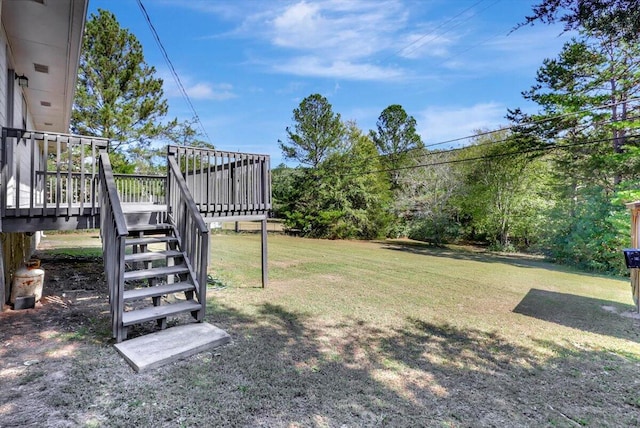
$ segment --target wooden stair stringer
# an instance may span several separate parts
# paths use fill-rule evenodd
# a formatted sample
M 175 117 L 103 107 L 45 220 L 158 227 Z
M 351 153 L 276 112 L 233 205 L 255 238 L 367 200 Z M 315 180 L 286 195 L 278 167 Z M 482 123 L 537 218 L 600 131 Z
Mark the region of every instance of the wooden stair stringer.
M 202 322 L 203 307 L 207 302 L 199 296 L 197 281 L 190 262 L 181 247 L 181 241 L 173 224 L 160 221 L 152 224 L 137 224 L 129 226 L 129 234 L 125 241 L 125 247 L 133 247 L 133 253 L 124 255 L 125 271 L 123 277 L 123 305 L 121 311 L 121 332 L 116 339 L 120 342 L 126 339 L 128 328 L 134 325 L 156 320 L 159 329 L 164 330 L 167 326 L 167 318 L 189 313 L 197 322 Z M 184 292 L 184 298 L 170 301 L 164 297 L 179 294 Z M 165 249 L 158 251 L 158 245 L 162 245 Z M 150 286 L 139 286 L 146 282 Z

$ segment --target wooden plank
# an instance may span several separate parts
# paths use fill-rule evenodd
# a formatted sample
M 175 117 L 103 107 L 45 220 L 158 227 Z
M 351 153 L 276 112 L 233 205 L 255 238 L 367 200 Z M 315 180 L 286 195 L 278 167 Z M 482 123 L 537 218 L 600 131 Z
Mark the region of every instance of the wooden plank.
M 184 264 L 173 266 L 167 266 L 141 270 L 129 271 L 124 273 L 124 280 L 127 281 L 143 279 L 166 276 L 167 275 L 173 275 L 189 273 L 189 268 Z
M 60 217 L 48 216 L 44 217 L 40 216 L 30 217 L 7 217 L 3 219 L 3 231 L 8 232 L 33 232 L 45 230 L 83 230 L 100 228 L 100 217 L 87 215 L 85 216 Z
M 45 134 L 43 144 L 43 154 L 44 164 L 42 169 L 43 171 L 43 194 L 42 215 L 44 216 L 47 208 L 48 194 L 48 150 L 49 138 L 48 134 Z
M 34 199 L 37 191 L 36 178 L 36 155 L 37 157 L 36 143 L 32 136 L 30 142 L 31 155 L 30 158 L 30 185 L 29 208 L 29 216 L 35 216 L 34 206 L 35 208 Z
M 130 254 L 126 254 L 124 258 L 125 262 L 137 262 L 157 260 L 161 260 L 171 258 L 184 257 L 184 255 L 181 251 L 173 250 L 166 250 L 168 251 L 152 252 L 148 251 L 139 253 Z
M 8 204 L 7 195 L 7 186 L 9 178 L 9 170 L 10 150 L 10 144 L 8 141 L 7 132 L 6 128 L 2 128 L 2 132 L 0 150 L 1 155 L 0 160 L 1 173 L 0 180 L 0 220 L 6 216 L 6 209 Z M 0 271 L 0 272 L 4 272 L 4 270 Z
M 86 167 L 85 160 L 85 143 L 81 138 L 80 143 L 80 212 L 84 211 L 85 201 L 86 186 L 85 179 L 85 171 Z
M 219 216 L 213 216 L 204 218 L 205 223 L 222 222 L 231 222 L 254 221 L 261 221 L 267 219 L 267 214 L 245 215 L 241 215 Z
M 159 332 L 129 340 L 115 345 L 117 350 L 136 372 L 157 368 L 162 366 L 220 346 L 230 342 L 231 338 L 225 331 L 207 323 L 196 323 L 173 327 Z
M 14 144 L 14 162 L 13 167 L 14 165 L 15 183 L 15 205 L 16 211 L 20 216 L 20 207 L 21 209 L 20 200 L 21 173 L 21 150 Z
M 4 260 L 3 247 L 4 246 L 0 245 L 0 312 L 4 311 L 5 307 L 5 304 L 7 300 L 7 296 L 9 292 L 7 285 L 5 282 L 4 267 Z M 1 223 L 1 218 L 0 221 Z M 0 229 L 1 231 L 1 226 Z
M 158 223 L 154 224 L 140 224 L 127 227 L 129 232 L 153 232 L 151 231 L 165 232 L 170 230 L 174 227 L 170 224 L 166 223 Z
M 71 208 L 73 201 L 72 197 L 73 193 L 72 188 L 73 190 L 72 175 L 73 170 L 72 147 L 72 143 L 70 138 L 67 144 L 68 159 L 67 172 L 67 184 L 66 188 L 67 204 L 67 216 L 71 216 L 72 212 Z
M 140 300 L 145 298 L 154 297 L 186 291 L 195 290 L 195 284 L 188 282 L 177 282 L 179 283 L 165 284 L 149 287 L 141 288 L 130 290 L 125 290 L 123 294 L 124 301 Z
M 110 202 L 113 212 L 116 230 L 118 236 L 126 236 L 128 232 L 121 204 L 116 190 L 115 181 L 112 170 L 108 153 L 102 152 L 100 154 L 101 170 L 101 178 L 104 182 L 101 187 L 106 190 L 105 196 Z
M 186 300 L 188 301 L 158 306 L 147 307 L 143 309 L 124 312 L 122 318 L 122 325 L 126 327 L 132 325 L 167 317 L 187 312 L 190 312 L 199 310 L 201 305 L 194 300 Z

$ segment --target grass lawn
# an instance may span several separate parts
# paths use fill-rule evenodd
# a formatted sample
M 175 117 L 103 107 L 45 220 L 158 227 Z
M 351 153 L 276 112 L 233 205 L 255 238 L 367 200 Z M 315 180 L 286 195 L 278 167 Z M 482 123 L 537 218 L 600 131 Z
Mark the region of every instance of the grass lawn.
M 637 374 L 640 364 L 640 332 L 638 320 L 620 315 L 633 309 L 628 280 L 586 274 L 527 257 L 491 255 L 465 248 L 440 249 L 409 241 L 368 242 L 312 240 L 276 235 L 269 237 L 270 284 L 264 290 L 260 288 L 260 244 L 258 235 L 219 234 L 212 237 L 212 274 L 228 287 L 210 294 L 212 320 L 235 335 L 234 359 L 252 361 L 246 368 L 250 376 L 245 382 L 249 395 L 275 395 L 283 401 L 301 402 L 296 407 L 273 405 L 282 421 L 295 421 L 307 425 L 475 425 L 640 425 L 640 385 Z
M 627 279 L 590 275 L 550 264 L 531 257 L 490 255 L 472 248 L 454 247 L 440 249 L 409 241 L 364 242 L 312 240 L 276 235 L 269 235 L 269 285 L 261 289 L 260 235 L 223 233 L 212 236 L 211 272 L 216 280 L 209 290 L 208 321 L 230 332 L 232 344 L 156 370 L 135 375 L 113 348 L 102 324 L 109 325 L 107 303 L 84 293 L 82 298 L 103 310 L 78 333 L 52 334 L 67 327 L 49 327 L 49 335 L 59 342 L 46 349 L 71 349 L 52 389 L 35 406 L 54 421 L 67 420 L 74 426 L 279 426 L 283 427 L 402 426 L 640 426 L 640 320 L 629 316 L 633 305 Z M 38 380 L 49 379 L 45 363 L 15 371 L 20 394 L 40 394 Z M 65 235 L 50 235 L 48 252 L 74 252 L 80 241 L 65 241 Z M 82 304 L 79 298 L 65 307 L 66 318 L 74 319 L 74 303 Z M 3 413 L 7 407 L 0 404 L 0 427 Z

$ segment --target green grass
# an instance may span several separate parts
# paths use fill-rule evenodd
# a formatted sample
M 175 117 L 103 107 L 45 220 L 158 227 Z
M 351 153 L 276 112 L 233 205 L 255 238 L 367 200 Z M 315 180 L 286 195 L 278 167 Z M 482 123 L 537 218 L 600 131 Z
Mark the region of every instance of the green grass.
M 207 321 L 227 330 L 233 341 L 228 345 L 146 373 L 134 374 L 95 327 L 80 330 L 71 318 L 59 331 L 77 333 L 60 338 L 75 354 L 58 362 L 70 368 L 47 392 L 42 413 L 59 414 L 76 425 L 135 426 L 273 426 L 277 427 L 390 426 L 640 426 L 639 399 L 640 321 L 623 315 L 633 309 L 629 283 L 626 279 L 590 275 L 524 256 L 494 255 L 463 247 L 437 248 L 409 241 L 368 242 L 311 240 L 278 235 L 269 236 L 269 285 L 261 289 L 260 235 L 223 233 L 211 237 L 211 272 L 216 280 L 208 292 Z M 56 374 L 55 362 L 44 358 L 38 369 Z M 24 388 L 36 389 L 42 379 L 32 379 Z M 108 325 L 107 313 L 95 319 Z M 83 247 L 79 241 L 67 247 Z M 98 306 L 107 309 L 105 300 Z
M 211 273 L 230 287 L 225 292 L 212 295 L 216 302 L 248 315 L 254 315 L 263 304 L 277 304 L 285 311 L 325 320 L 355 319 L 377 326 L 395 327 L 409 318 L 447 324 L 460 328 L 472 328 L 487 332 L 497 332 L 516 343 L 534 345 L 541 350 L 543 341 L 583 343 L 640 354 L 640 346 L 631 339 L 637 338 L 633 321 L 604 310 L 602 306 L 610 306 L 621 312 L 632 310 L 629 280 L 587 274 L 523 256 L 497 256 L 462 248 L 442 249 L 407 241 L 372 242 L 311 240 L 277 235 L 269 236 L 269 284 L 265 290 L 260 290 L 260 236 L 248 234 L 219 234 L 212 238 Z

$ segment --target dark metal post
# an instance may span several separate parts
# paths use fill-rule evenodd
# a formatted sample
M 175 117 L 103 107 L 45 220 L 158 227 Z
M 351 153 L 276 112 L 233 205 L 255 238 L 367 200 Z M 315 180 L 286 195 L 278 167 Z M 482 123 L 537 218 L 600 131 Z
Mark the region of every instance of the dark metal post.
M 266 216 L 261 222 L 261 243 L 262 249 L 261 253 L 262 255 L 262 287 L 264 288 L 268 283 L 268 269 L 267 236 L 267 221 Z

